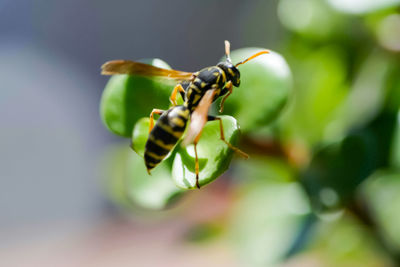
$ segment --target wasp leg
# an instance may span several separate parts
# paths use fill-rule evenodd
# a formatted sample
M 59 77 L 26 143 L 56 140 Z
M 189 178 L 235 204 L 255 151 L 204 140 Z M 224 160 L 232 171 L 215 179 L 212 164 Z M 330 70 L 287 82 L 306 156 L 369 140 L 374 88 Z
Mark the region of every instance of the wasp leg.
M 174 88 L 171 94 L 170 99 L 170 101 L 174 107 L 175 106 L 177 105 L 176 99 L 176 97 L 178 90 L 181 93 L 185 93 L 185 91 L 181 84 L 177 84 Z
M 234 146 L 225 140 L 223 125 L 222 120 L 221 118 L 212 116 L 208 116 L 208 121 L 219 120 L 220 128 L 220 139 L 231 149 L 242 157 L 246 159 L 250 158 L 248 157 L 250 156 L 238 148 Z
M 229 81 L 226 85 L 223 91 L 228 91 L 228 92 L 223 98 L 220 104 L 220 107 L 219 112 L 222 113 L 224 108 L 224 103 L 227 98 L 232 94 L 233 90 L 233 85 L 231 81 Z
M 194 143 L 195 159 L 195 166 L 196 182 L 196 186 L 199 190 L 200 189 L 199 178 L 199 164 L 197 150 L 197 144 L 200 138 L 201 134 L 201 133 L 195 138 Z
M 154 114 L 156 114 L 160 115 L 164 113 L 166 111 L 158 109 L 153 109 L 150 115 L 150 120 L 149 133 L 150 133 L 154 126 Z

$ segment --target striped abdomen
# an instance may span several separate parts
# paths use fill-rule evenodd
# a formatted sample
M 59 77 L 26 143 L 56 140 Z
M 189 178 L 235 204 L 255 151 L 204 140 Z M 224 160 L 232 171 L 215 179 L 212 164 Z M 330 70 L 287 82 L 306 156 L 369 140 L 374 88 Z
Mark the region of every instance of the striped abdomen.
M 165 157 L 173 148 L 183 133 L 190 115 L 189 109 L 182 105 L 173 107 L 163 113 L 157 121 L 154 127 L 150 133 L 145 148 L 144 158 L 145 160 L 145 164 L 149 172 L 152 169 L 165 158 Z

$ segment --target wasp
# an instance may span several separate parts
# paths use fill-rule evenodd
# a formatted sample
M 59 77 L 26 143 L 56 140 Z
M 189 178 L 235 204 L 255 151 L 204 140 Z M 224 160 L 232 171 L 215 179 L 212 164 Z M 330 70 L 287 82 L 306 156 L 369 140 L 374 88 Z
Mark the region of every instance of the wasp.
M 220 139 L 231 149 L 244 158 L 248 158 L 248 155 L 225 140 L 222 119 L 217 116 L 212 116 L 208 115 L 208 111 L 212 103 L 221 96 L 223 96 L 219 111 L 222 112 L 225 101 L 233 91 L 233 87 L 240 87 L 240 73 L 237 67 L 260 55 L 269 53 L 269 51 L 261 51 L 236 64 L 233 64 L 230 57 L 230 45 L 229 41 L 225 41 L 225 52 L 226 60 L 214 66 L 207 67 L 197 72 L 187 72 L 175 70 L 169 70 L 138 62 L 126 60 L 117 60 L 109 61 L 102 65 L 102 75 L 111 75 L 120 74 L 139 75 L 151 77 L 162 77 L 176 81 L 176 85 L 172 91 L 170 98 L 172 107 L 167 110 L 153 109 L 150 114 L 150 119 L 149 136 L 145 146 L 144 159 L 148 173 L 162 161 L 182 137 L 190 118 L 190 124 L 183 143 L 185 145 L 194 143 L 196 184 L 197 188 L 200 188 L 199 181 L 199 165 L 197 151 L 197 144 L 200 138 L 202 130 L 207 121 L 219 120 L 220 132 Z M 181 105 L 177 105 L 176 97 L 179 92 L 185 102 Z M 154 114 L 161 115 L 154 126 Z

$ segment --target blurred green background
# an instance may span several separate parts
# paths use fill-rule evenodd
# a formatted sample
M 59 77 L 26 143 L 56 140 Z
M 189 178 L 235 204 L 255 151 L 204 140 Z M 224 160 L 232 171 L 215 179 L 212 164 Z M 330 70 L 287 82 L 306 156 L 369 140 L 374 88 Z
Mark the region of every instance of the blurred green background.
M 0 111 L 2 122 L 0 134 L 0 234 L 3 241 L 0 247 L 0 265 L 9 266 L 285 266 L 398 266 L 400 262 L 400 57 L 400 0 L 365 0 L 193 1 L 173 0 L 167 4 L 160 0 L 142 1 L 36 1 L 4 1 L 0 3 L 0 65 L 3 81 L 0 92 Z M 143 160 L 129 148 L 131 127 L 153 108 L 165 108 L 168 104 L 168 85 L 153 85 L 154 92 L 141 91 L 140 96 L 123 94 L 138 82 L 130 77 L 113 77 L 102 94 L 108 78 L 99 76 L 101 64 L 110 59 L 128 59 L 159 58 L 172 68 L 193 71 L 215 64 L 222 58 L 224 39 L 231 40 L 234 62 L 244 58 L 248 47 L 269 48 L 275 53 L 242 67 L 242 84 L 227 101 L 224 114 L 233 116 L 243 128 L 237 145 L 251 156 L 248 161 L 234 156 L 226 173 L 200 190 L 185 190 L 177 187 L 176 171 L 171 173 L 172 159 L 159 166 L 150 177 L 146 175 Z M 99 118 L 99 102 L 103 105 L 100 113 L 105 123 L 104 100 L 107 91 L 127 106 L 115 105 L 113 110 L 124 109 L 124 125 L 106 126 L 128 139 L 124 139 L 108 132 Z M 211 163 L 220 163 L 206 143 L 216 143 L 206 136 L 204 152 L 210 154 Z

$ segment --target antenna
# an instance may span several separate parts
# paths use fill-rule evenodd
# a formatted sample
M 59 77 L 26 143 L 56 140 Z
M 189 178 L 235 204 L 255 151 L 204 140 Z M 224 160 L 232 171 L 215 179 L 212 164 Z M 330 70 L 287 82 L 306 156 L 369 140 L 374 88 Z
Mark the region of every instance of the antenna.
M 231 63 L 230 52 L 230 42 L 226 40 L 225 41 L 225 53 L 227 61 Z
M 235 67 L 236 67 L 249 61 L 263 54 L 267 54 L 271 52 L 268 51 L 266 50 L 262 51 L 261 51 L 257 53 L 242 61 L 236 64 Z

